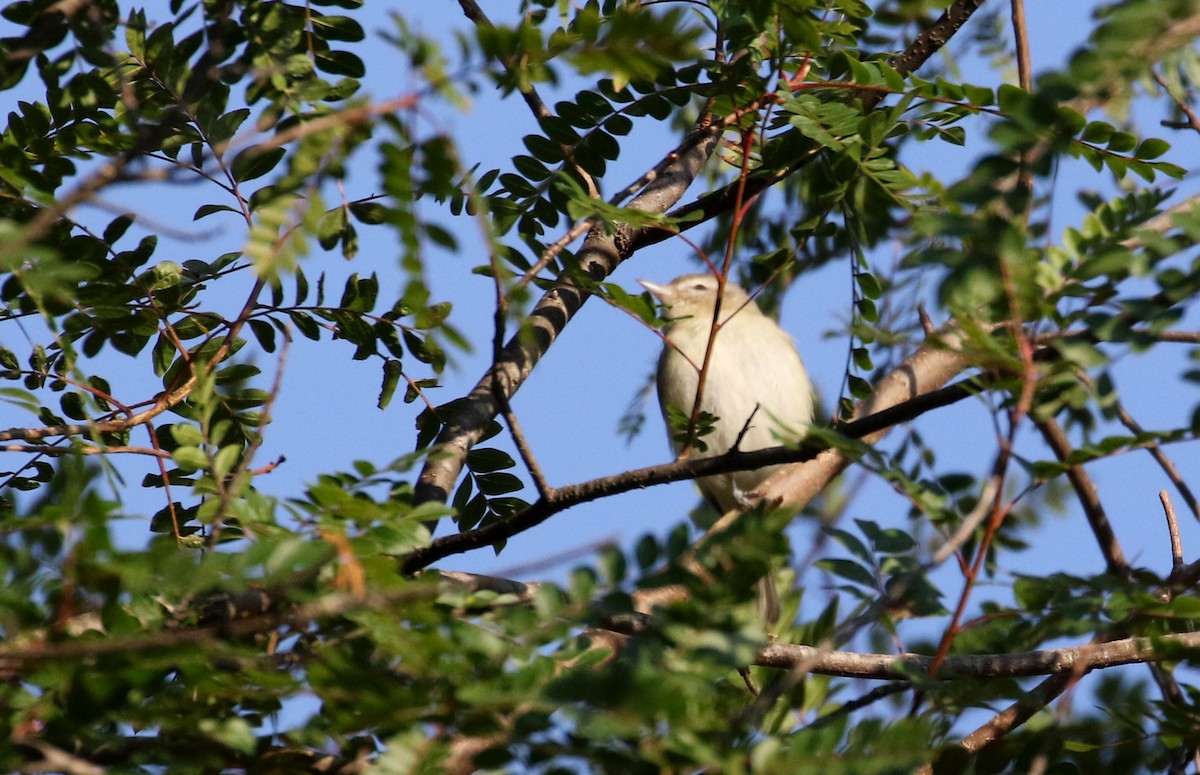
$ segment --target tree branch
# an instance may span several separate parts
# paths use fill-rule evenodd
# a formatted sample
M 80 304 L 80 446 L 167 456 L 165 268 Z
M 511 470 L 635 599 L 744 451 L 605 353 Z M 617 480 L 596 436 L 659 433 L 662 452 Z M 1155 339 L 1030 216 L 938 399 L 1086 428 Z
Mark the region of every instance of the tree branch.
M 528 327 L 510 339 L 503 349 L 500 360 L 494 363 L 464 399 L 456 403 L 435 443 L 435 451 L 429 457 L 418 479 L 414 494 L 415 504 L 431 501 L 445 502 L 462 468 L 467 453 L 478 440 L 501 408 L 497 392 L 505 399 L 511 398 L 530 375 L 534 367 L 591 294 L 567 279 L 548 291 L 538 302 L 529 316 Z M 717 137 L 701 129 L 695 133 L 678 153 L 674 164 L 633 199 L 627 206 L 647 212 L 663 212 L 679 199 L 704 166 Z M 629 241 L 630 227 L 617 225 L 610 234 L 602 227 L 594 227 L 577 254 L 580 273 L 598 282 L 610 275 L 618 265 L 632 254 Z
M 466 455 L 500 409 L 492 389 L 494 384 L 510 399 L 532 372 L 535 365 L 590 295 L 572 283 L 562 283 L 545 294 L 530 315 L 530 330 L 510 339 L 501 357 L 453 409 L 435 443 L 436 448 L 420 474 L 414 494 L 414 502 L 446 501 L 461 471 Z M 701 126 L 675 154 L 677 160 L 630 202 L 629 207 L 661 214 L 674 205 L 701 170 L 718 136 Z M 578 253 L 580 271 L 597 281 L 610 275 L 620 263 L 640 249 L 677 233 L 659 228 L 635 230 L 618 226 L 611 235 L 595 227 Z M 920 34 L 892 64 L 902 74 L 911 73 L 947 42 L 980 6 L 984 0 L 956 0 L 932 26 Z M 688 221 L 681 228 L 690 228 L 732 207 L 739 186 L 744 186 L 744 197 L 749 199 L 792 173 L 817 155 L 815 148 L 786 169 L 766 175 L 756 175 L 699 199 L 696 204 L 675 211 L 671 216 Z M 868 110 L 874 106 L 884 95 L 868 93 L 863 99 Z
M 984 0 L 955 0 L 935 23 L 917 36 L 902 53 L 893 59 L 891 64 L 902 76 L 913 72 L 944 46 L 982 4 Z M 732 209 L 738 190 L 738 180 L 722 188 L 706 194 L 668 214 L 679 221 L 683 230 L 690 229 Z M 791 175 L 814 159 L 820 148 L 814 144 L 785 168 L 773 170 L 759 170 L 746 181 L 744 196 L 749 199 Z M 655 227 L 646 227 L 635 233 L 632 239 L 635 250 L 663 241 L 674 235 L 671 231 Z M 886 96 L 886 92 L 863 91 L 862 98 L 865 111 L 872 109 Z
M 1011 678 L 1047 675 L 1080 676 L 1092 670 L 1110 668 L 1130 664 L 1157 661 L 1161 645 L 1167 645 L 1172 658 L 1178 658 L 1178 648 L 1200 648 L 1200 631 L 1165 635 L 1157 638 L 1135 637 L 1074 647 L 1009 654 L 959 655 L 946 657 L 934 677 L 938 680 Z M 814 673 L 860 679 L 908 680 L 914 675 L 928 675 L 936 657 L 909 653 L 898 655 L 829 651 L 806 645 L 773 643 L 762 648 L 755 657 L 755 665 L 788 670 L 798 664 L 804 664 Z
M 494 544 L 536 526 L 555 514 L 582 503 L 650 486 L 715 474 L 755 469 L 767 466 L 804 461 L 781 472 L 767 482 L 768 486 L 787 473 L 832 457 L 849 466 L 850 458 L 824 444 L 805 443 L 798 447 L 777 447 L 746 452 L 736 450 L 717 457 L 685 460 L 637 469 L 572 485 L 556 488 L 519 513 L 474 530 L 445 536 L 405 556 L 402 561 L 403 572 L 414 573 L 445 557 Z M 968 380 L 937 390 L 954 373 L 939 366 L 948 357 L 956 361 L 963 361 L 959 354 L 938 358 L 928 355 L 939 350 L 927 344 L 880 382 L 880 410 L 839 426 L 835 430 L 845 437 L 869 441 L 880 438 L 892 425 L 913 419 L 930 410 L 956 402 L 979 392 L 980 384 L 974 380 Z M 929 390 L 925 395 L 914 392 L 908 401 L 899 401 L 901 391 Z M 775 498 L 769 489 L 764 498 Z M 895 378 L 897 371 L 908 376 Z
M 1052 417 L 1044 420 L 1037 420 L 1035 424 L 1060 463 L 1067 465 L 1066 476 L 1076 494 L 1105 561 L 1108 572 L 1120 577 L 1127 577 L 1131 570 L 1113 530 L 1093 481 L 1081 465 L 1067 464 L 1072 448 L 1061 427 Z
M 932 395 L 968 365 L 961 352 L 962 340 L 956 331 L 948 329 L 926 343 L 878 383 L 869 400 L 859 403 L 853 418 L 866 420 L 902 406 L 921 396 Z M 827 449 L 809 461 L 790 466 L 776 473 L 756 490 L 765 501 L 785 505 L 798 511 L 803 508 L 853 461 L 841 450 Z M 860 438 L 871 445 L 882 439 L 892 425 L 882 425 Z M 966 391 L 970 387 L 978 387 L 975 383 L 959 385 L 958 390 Z

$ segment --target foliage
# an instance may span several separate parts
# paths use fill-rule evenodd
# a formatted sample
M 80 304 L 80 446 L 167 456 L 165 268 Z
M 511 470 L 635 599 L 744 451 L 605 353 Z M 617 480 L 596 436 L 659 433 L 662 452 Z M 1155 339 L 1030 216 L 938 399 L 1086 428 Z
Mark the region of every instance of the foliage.
M 478 768 L 547 772 L 1084 772 L 1181 771 L 1196 755 L 1197 690 L 1187 684 L 1198 609 L 1193 565 L 1136 570 L 1124 556 L 1085 465 L 1153 453 L 1184 502 L 1195 501 L 1164 450 L 1197 434 L 1195 304 L 1200 295 L 1200 223 L 1167 136 L 1200 131 L 1187 99 L 1200 76 L 1191 1 L 1131 0 L 1097 8 L 1088 44 L 1022 87 L 1006 82 L 1009 40 L 995 41 L 970 3 L 782 0 L 680 4 L 523 0 L 516 15 L 490 21 L 468 0 L 457 44 L 422 33 L 402 4 L 378 42 L 361 0 L 175 0 L 163 7 L 25 0 L 5 3 L 0 86 L 11 99 L 0 139 L 0 395 L 7 414 L 0 513 L 1 767 L 15 771 L 466 772 Z M 436 559 L 504 543 L 584 502 L 699 473 L 687 464 L 557 489 L 543 481 L 508 403 L 584 300 L 595 295 L 650 327 L 661 322 L 650 299 L 604 281 L 616 265 L 667 239 L 755 291 L 766 309 L 823 267 L 844 266 L 852 288 L 835 334 L 849 343 L 837 423 L 784 454 L 794 461 L 837 453 L 895 498 L 860 507 L 839 479 L 802 504 L 805 526 L 821 523 L 812 555 L 791 554 L 795 510 L 759 503 L 722 531 L 683 521 L 666 535 L 599 551 L 557 586 L 435 572 Z M 261 460 L 278 399 L 305 388 L 287 381 L 285 358 L 293 351 L 378 365 L 377 409 L 412 436 L 282 498 L 266 487 L 281 460 Z M 957 348 L 961 383 L 909 399 L 903 426 L 882 442 L 851 420 L 925 338 L 917 304 L 945 323 L 931 352 Z M 489 149 L 460 146 L 440 122 L 487 89 L 534 118 L 518 152 L 496 167 Z M 1127 413 L 1117 387 L 1116 364 L 1149 353 L 1170 364 L 1158 378 L 1185 413 L 1175 426 L 1145 430 Z M 1062 507 L 1094 540 L 1101 573 L 1022 565 L 1050 512 Z M 1013 666 L 1024 652 L 1145 637 L 1133 668 L 1087 677 L 1091 663 L 1023 673 Z M 899 663 L 881 688 L 863 689 L 862 674 L 826 667 L 821 655 L 852 648 L 926 653 L 948 681 Z M 948 405 L 966 399 L 990 414 L 996 432 L 970 441 L 988 452 L 988 467 L 969 472 L 930 437 L 957 422 Z M 495 283 L 496 306 L 486 323 L 436 297 L 433 279 L 475 272 Z M 439 403 L 433 396 L 454 356 L 490 351 L 492 366 L 469 395 Z M 403 64 L 407 90 L 389 100 L 367 93 L 372 78 L 364 47 L 385 45 Z M 768 647 L 750 590 L 769 571 L 788 592 L 786 617 Z M 662 148 L 634 182 L 609 180 L 649 138 Z M 957 675 L 958 656 L 999 654 L 997 672 Z M 196 196 L 191 225 L 172 225 L 158 208 Z M 818 655 L 781 667 L 771 647 L 816 645 Z M 977 722 L 1015 703 L 1016 727 L 989 731 Z M 1101 193 L 1062 182 L 1078 160 Z M 708 192 L 688 201 L 670 187 L 696 177 Z M 973 161 L 958 171 L 937 155 L 962 146 Z M 1077 683 L 1093 702 L 1049 705 Z M 673 417 L 673 430 L 704 442 L 691 417 Z M 1165 128 L 1132 120 L 1144 106 L 1167 117 Z M 645 416 L 635 401 L 621 429 L 635 435 Z M 367 242 L 393 250 L 382 264 L 363 254 Z M 459 533 L 432 539 L 435 521 L 454 521 Z M 1012 588 L 1010 597 L 981 597 L 986 582 Z M 1053 208 L 1074 196 L 1069 225 Z M 473 268 L 443 258 L 484 254 Z

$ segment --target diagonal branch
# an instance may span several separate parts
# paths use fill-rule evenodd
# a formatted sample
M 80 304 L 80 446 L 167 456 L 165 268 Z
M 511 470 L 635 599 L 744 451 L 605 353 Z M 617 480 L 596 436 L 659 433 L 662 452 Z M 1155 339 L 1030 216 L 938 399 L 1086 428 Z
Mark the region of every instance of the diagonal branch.
M 435 443 L 436 451 L 428 459 L 419 477 L 414 496 L 415 502 L 446 501 L 462 468 L 467 452 L 482 436 L 488 425 L 501 409 L 501 401 L 510 399 L 530 375 L 534 367 L 591 294 L 571 281 L 564 281 L 546 293 L 530 313 L 527 330 L 520 331 L 506 343 L 498 359 L 465 398 L 456 403 Z M 717 136 L 702 129 L 695 132 L 677 153 L 673 164 L 633 199 L 627 206 L 647 212 L 664 212 L 679 199 L 701 170 L 716 142 Z M 618 224 L 609 234 L 602 226 L 594 227 L 577 254 L 580 273 L 596 281 L 604 280 L 632 253 L 629 239 L 632 228 Z
M 984 0 L 955 0 L 935 23 L 918 35 L 908 47 L 890 63 L 903 76 L 914 72 L 948 42 L 982 4 Z M 739 181 L 735 181 L 722 188 L 705 194 L 696 200 L 669 213 L 670 217 L 678 221 L 681 229 L 687 230 L 732 210 L 738 194 Z M 791 164 L 781 169 L 759 170 L 746 181 L 744 197 L 749 200 L 791 175 L 814 159 L 820 148 L 814 145 L 801 153 Z M 663 241 L 675 235 L 675 232 L 656 227 L 646 227 L 634 234 L 634 250 Z M 888 93 L 884 92 L 862 91 L 862 102 L 865 110 L 873 109 Z
M 967 366 L 967 361 L 960 351 L 962 346 L 961 336 L 952 327 L 925 344 L 879 382 L 868 400 L 860 403 L 854 414 L 854 419 L 865 418 L 900 406 L 918 397 L 936 392 Z M 771 476 L 757 491 L 765 501 L 783 504 L 798 510 L 808 505 L 833 479 L 850 465 L 852 458 L 840 450 L 830 449 L 822 452 L 812 460 L 788 467 Z M 861 440 L 873 445 L 884 437 L 892 426 L 883 426 L 864 436 Z
M 1093 481 L 1081 465 L 1067 463 L 1073 448 L 1061 427 L 1053 418 L 1036 421 L 1036 425 L 1058 460 L 1066 466 L 1066 476 L 1075 492 L 1106 563 L 1107 571 L 1121 577 L 1129 576 L 1131 570 L 1113 530 Z
M 441 418 L 445 424 L 435 443 L 435 450 L 422 469 L 414 494 L 414 502 L 446 501 L 463 467 L 466 456 L 502 406 L 493 386 L 507 399 L 512 397 L 532 372 L 535 365 L 590 295 L 573 283 L 565 282 L 548 291 L 539 301 L 530 316 L 528 332 L 522 332 L 510 340 L 497 360 L 469 393 Z M 700 171 L 716 141 L 716 134 L 701 127 L 674 153 L 671 165 L 630 202 L 630 206 L 647 212 L 664 213 L 676 203 Z M 604 279 L 622 262 L 644 246 L 665 240 L 677 232 L 654 228 L 635 229 L 618 225 L 612 235 L 594 227 L 578 254 L 581 271 L 596 281 Z M 935 23 L 921 33 L 892 63 L 901 74 L 910 74 L 949 41 L 979 7 L 984 0 L 955 0 Z M 749 199 L 796 171 L 817 156 L 814 148 L 786 168 L 730 185 L 674 212 L 675 217 L 696 219 L 681 226 L 687 229 L 730 210 L 739 186 L 744 183 L 744 197 Z M 867 109 L 873 108 L 885 95 L 868 93 L 862 98 Z
M 716 457 L 680 461 L 628 471 L 621 474 L 554 489 L 521 512 L 474 530 L 445 536 L 403 557 L 402 566 L 406 573 L 414 573 L 443 558 L 494 544 L 534 527 L 555 514 L 585 502 L 655 485 L 720 473 L 754 469 L 766 466 L 803 461 L 782 471 L 764 485 L 770 487 L 773 482 L 793 482 L 785 476 L 791 471 L 801 471 L 803 476 L 833 476 L 852 461 L 848 454 L 810 443 L 797 448 L 777 447 L 747 452 L 735 451 Z M 976 380 L 965 380 L 947 387 L 942 386 L 967 364 L 960 354 L 942 348 L 958 340 L 945 334 L 938 343 L 927 343 L 880 382 L 873 399 L 861 406 L 856 419 L 835 429 L 844 436 L 872 443 L 882 437 L 889 427 L 976 394 L 981 387 Z M 767 499 L 796 497 L 781 489 L 782 497 L 768 489 Z M 827 460 L 839 461 L 840 467 L 831 473 L 825 469 Z M 815 478 L 806 485 L 818 492 L 823 485 Z M 717 524 L 728 526 L 731 515 Z

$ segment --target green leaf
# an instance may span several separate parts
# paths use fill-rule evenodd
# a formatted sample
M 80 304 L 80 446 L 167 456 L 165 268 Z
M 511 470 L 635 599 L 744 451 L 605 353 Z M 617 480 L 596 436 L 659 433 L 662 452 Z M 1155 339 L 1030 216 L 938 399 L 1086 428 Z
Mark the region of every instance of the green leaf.
M 488 473 L 508 469 L 515 466 L 515 462 L 509 454 L 501 450 L 492 448 L 475 448 L 468 453 L 467 462 L 468 467 L 476 474 Z
M 832 574 L 872 589 L 876 586 L 876 580 L 871 571 L 859 564 L 849 560 L 837 558 L 828 558 L 817 561 L 816 566 Z
M 1086 142 L 1099 145 L 1107 142 L 1116 132 L 1116 128 L 1104 121 L 1089 122 L 1083 132 L 1080 139 Z
M 367 225 L 376 225 L 386 222 L 391 211 L 387 206 L 376 202 L 361 202 L 349 204 L 350 213 L 360 222 Z
M 197 221 L 209 215 L 219 212 L 227 212 L 240 213 L 240 211 L 227 205 L 213 204 L 207 204 L 199 207 L 193 216 L 193 220 Z
M 237 463 L 242 453 L 242 449 L 240 445 L 230 444 L 219 449 L 212 462 L 212 468 L 213 476 L 219 479 L 226 477 L 233 469 Z
M 346 76 L 352 78 L 362 78 L 366 73 L 365 65 L 359 57 L 349 52 L 329 50 L 316 52 L 316 64 L 318 69 L 331 74 Z
M 206 441 L 200 429 L 194 425 L 187 423 L 177 423 L 171 426 L 171 434 L 176 444 L 183 446 L 189 446 L 198 447 Z
M 1115 153 L 1123 153 L 1134 149 L 1137 145 L 1137 139 L 1133 134 L 1122 132 L 1115 132 L 1109 139 L 1107 145 L 1108 150 Z
M 523 489 L 524 485 L 519 478 L 511 474 L 502 472 L 495 472 L 476 476 L 476 485 L 482 493 L 491 496 L 505 494 Z
M 184 472 L 191 472 L 205 469 L 209 463 L 208 455 L 196 446 L 179 446 L 172 454 L 172 458 L 176 465 Z
M 256 145 L 241 151 L 235 158 L 231 166 L 231 174 L 236 182 L 242 183 L 262 177 L 273 170 L 286 154 L 286 150 L 281 147 L 265 147 Z
M 402 373 L 402 365 L 400 361 L 393 359 L 388 359 L 384 361 L 383 372 L 383 379 L 377 403 L 379 409 L 386 409 L 393 397 Z
M 315 33 L 325 40 L 336 40 L 346 42 L 356 42 L 364 39 L 365 34 L 361 26 L 352 18 L 344 16 L 327 16 L 315 13 L 312 18 L 312 22 Z
M 1156 138 L 1148 138 L 1140 143 L 1137 147 L 1134 155 L 1137 160 L 1151 160 L 1160 157 L 1170 149 L 1170 145 L 1167 141 Z

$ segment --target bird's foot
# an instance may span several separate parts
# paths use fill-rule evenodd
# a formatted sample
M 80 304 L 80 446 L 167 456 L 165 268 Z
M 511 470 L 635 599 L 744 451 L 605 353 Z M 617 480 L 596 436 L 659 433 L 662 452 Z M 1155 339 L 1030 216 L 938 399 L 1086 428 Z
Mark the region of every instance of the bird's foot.
M 739 509 L 742 510 L 747 510 L 754 504 L 755 500 L 752 496 L 754 495 L 754 490 L 748 491 L 743 490 L 734 483 L 732 485 L 732 494 Z

